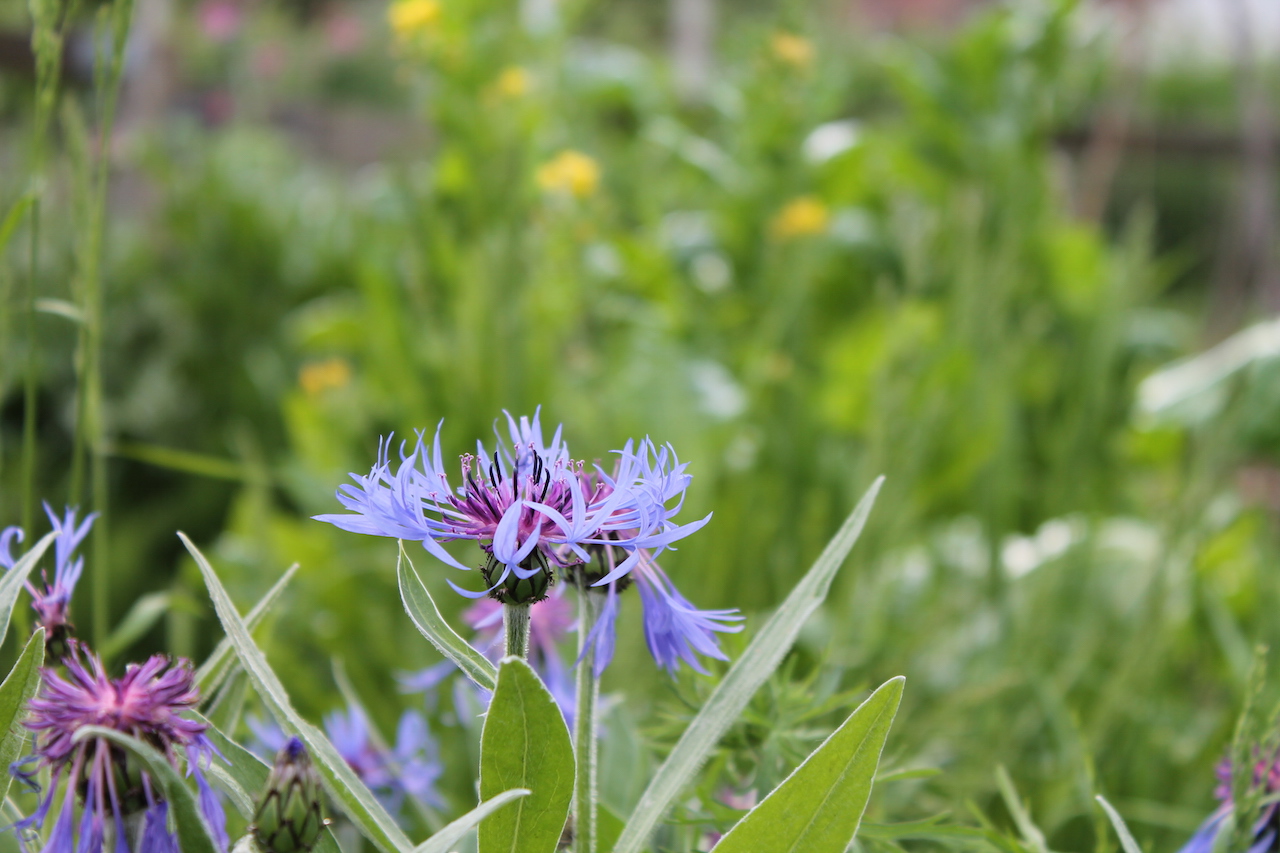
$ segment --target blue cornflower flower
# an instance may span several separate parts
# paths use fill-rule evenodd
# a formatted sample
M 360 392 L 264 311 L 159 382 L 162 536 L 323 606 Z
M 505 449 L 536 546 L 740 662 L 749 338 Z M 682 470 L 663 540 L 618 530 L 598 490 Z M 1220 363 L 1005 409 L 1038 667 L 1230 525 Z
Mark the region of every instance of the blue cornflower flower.
M 679 510 L 688 477 L 677 462 L 667 471 L 668 449 L 656 450 L 646 438 L 636 452 L 631 441 L 620 452 L 614 476 L 584 477 L 584 463 L 571 459 L 559 427 L 549 443 L 543 442 L 539 410 L 532 419 L 507 416 L 509 444 L 499 436 L 492 455 L 478 441 L 476 454 L 461 455 L 462 487 L 453 490 L 443 467 L 438 428 L 429 448 L 421 432 L 411 453 L 401 443 L 399 465 L 394 467 L 389 459 L 391 439 L 380 441 L 378 461 L 367 476 L 351 474 L 356 485 L 343 485 L 336 496 L 352 514 L 328 514 L 315 517 L 348 531 L 422 542 L 427 551 L 451 567 L 469 569 L 445 551 L 442 544 L 458 540 L 476 541 L 487 556 L 483 571 L 488 590 L 472 594 L 449 581 L 455 590 L 471 598 L 487 595 L 508 603 L 529 603 L 544 599 L 553 580 L 552 567 L 564 568 L 589 558 L 589 548 L 607 543 L 626 554 L 602 584 L 623 577 L 639 560 L 641 549 L 660 549 L 702 527 L 710 517 L 679 526 L 669 519 Z
M 108 678 L 99 659 L 72 640 L 65 661 L 67 678 L 52 669 L 44 669 L 42 691 L 30 702 L 26 727 L 35 733 L 34 753 L 11 768 L 12 774 L 31 784 L 37 769 L 50 771 L 50 783 L 34 813 L 13 825 L 24 834 L 41 828 L 51 811 L 60 781 L 64 781 L 61 807 L 41 853 L 102 853 L 107 833 L 115 834 L 115 851 L 129 851 L 124 821 L 131 816 L 145 811 L 139 853 L 161 853 L 178 849 L 176 838 L 168 831 L 165 820 L 167 805 L 147 772 L 104 738 L 89 738 L 76 743 L 75 735 L 83 726 L 105 726 L 138 738 L 155 747 L 176 766 L 181 754 L 199 789 L 199 805 L 219 847 L 226 851 L 225 815 L 204 774 L 217 751 L 205 735 L 206 723 L 184 718 L 180 712 L 194 708 L 200 699 L 189 662 L 182 660 L 172 666 L 168 658 L 157 654 L 141 665 L 130 665 L 121 679 Z M 74 813 L 78 802 L 82 803 L 78 832 Z M 36 764 L 36 770 L 23 771 L 22 766 Z
M 76 550 L 88 534 L 99 513 L 91 513 L 81 523 L 76 520 L 77 508 L 67 507 L 61 520 L 46 502 L 44 508 L 55 532 L 55 569 L 52 584 L 43 568 L 39 585 L 27 580 L 26 587 L 32 597 L 32 606 L 38 616 L 38 625 L 45 628 L 48 648 L 53 657 L 60 658 L 67 652 L 67 643 L 74 629 L 69 619 L 68 612 L 72 594 L 83 571 L 84 558 L 75 554 Z M 8 571 L 16 561 L 11 553 L 11 542 L 23 542 L 24 534 L 20 528 L 10 527 L 0 533 L 0 567 Z
M 325 732 L 337 751 L 359 777 L 382 801 L 389 811 L 399 812 L 405 793 L 428 805 L 442 808 L 444 804 L 435 786 L 443 772 L 443 766 L 438 757 L 436 744 L 422 715 L 411 709 L 402 715 L 398 724 L 396 741 L 388 752 L 374 744 L 368 719 L 360 708 L 328 713 L 323 720 Z M 274 754 L 284 747 L 288 739 L 276 725 L 250 717 L 248 722 L 258 742 L 259 752 L 265 755 Z
M 1213 853 L 1219 833 L 1224 829 L 1235 808 L 1231 789 L 1233 765 L 1230 759 L 1223 759 L 1216 771 L 1219 781 L 1214 795 L 1223 802 L 1200 826 L 1178 853 Z M 1252 842 L 1246 853 L 1266 853 L 1277 849 L 1280 838 L 1277 833 L 1280 828 L 1280 804 L 1265 801 L 1254 822 L 1251 835 Z M 1252 784 L 1269 798 L 1280 790 L 1280 753 L 1268 760 L 1260 758 L 1254 765 Z

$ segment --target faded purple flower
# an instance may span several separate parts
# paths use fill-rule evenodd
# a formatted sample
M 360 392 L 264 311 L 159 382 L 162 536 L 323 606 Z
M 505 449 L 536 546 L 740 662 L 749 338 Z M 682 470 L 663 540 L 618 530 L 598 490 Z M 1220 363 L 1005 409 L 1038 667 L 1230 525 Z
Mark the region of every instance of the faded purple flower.
M 204 734 L 207 724 L 182 717 L 182 712 L 195 707 L 200 697 L 188 661 L 172 664 L 167 657 L 157 654 L 141 665 L 130 664 L 121 679 L 108 678 L 98 657 L 71 640 L 64 678 L 52 669 L 44 669 L 42 690 L 30 703 L 26 727 L 35 733 L 34 753 L 11 767 L 13 774 L 33 785 L 36 771 L 47 768 L 52 777 L 35 813 L 14 825 L 22 833 L 42 828 L 60 786 L 63 790 L 61 807 L 41 853 L 102 853 L 106 834 L 114 834 L 116 851 L 128 850 L 124 821 L 131 815 L 146 812 L 139 851 L 149 853 L 178 849 L 176 838 L 169 833 L 165 821 L 166 805 L 159 787 L 136 761 L 102 737 L 75 741 L 76 733 L 86 726 L 108 727 L 143 741 L 161 752 L 177 768 L 182 757 L 199 788 L 200 808 L 219 848 L 226 850 L 225 816 L 205 777 L 205 771 L 217 752 Z M 74 813 L 78 801 L 82 812 L 77 831 Z
M 1264 795 L 1264 803 L 1254 822 L 1251 834 L 1252 842 L 1246 853 L 1268 853 L 1277 849 L 1280 826 L 1280 806 L 1274 800 L 1274 795 L 1280 791 L 1280 753 L 1268 759 L 1260 758 L 1254 763 L 1252 785 Z M 1219 781 L 1214 795 L 1223 802 L 1201 825 L 1178 853 L 1212 853 L 1216 847 L 1219 833 L 1230 824 L 1228 820 L 1235 808 L 1231 790 L 1233 767 L 1230 759 L 1224 759 L 1215 771 Z
M 665 471 L 668 449 L 656 450 L 647 439 L 636 452 L 631 441 L 621 451 L 613 477 L 600 472 L 597 479 L 608 488 L 592 487 L 592 478 L 584 476 L 584 463 L 571 459 L 559 427 L 548 444 L 543 439 L 538 412 L 532 419 L 507 416 L 509 444 L 499 436 L 492 456 L 478 441 L 476 453 L 461 456 L 462 486 L 454 491 L 444 469 L 438 429 L 430 447 L 420 432 L 415 448 L 408 455 L 402 442 L 398 466 L 390 462 L 391 439 L 381 441 L 378 461 L 367 476 L 351 475 L 356 484 L 343 486 L 336 496 L 352 514 L 328 514 L 315 517 L 348 531 L 422 542 L 427 551 L 453 568 L 468 569 L 443 549 L 443 544 L 458 540 L 476 541 L 487 556 L 483 570 L 488 589 L 481 593 L 468 592 L 449 582 L 461 594 L 477 598 L 487 594 L 506 603 L 529 603 L 544 599 L 554 578 L 553 568 L 563 568 L 589 559 L 588 547 L 610 543 L 623 557 L 601 584 L 621 578 L 636 565 L 641 549 L 660 549 L 702 527 L 710 517 L 679 526 L 669 520 L 679 509 L 688 478 L 679 464 Z
M 26 581 L 26 587 L 32 597 L 32 607 L 36 611 L 39 626 L 45 627 L 48 647 L 51 657 L 60 658 L 67 653 L 67 643 L 74 629 L 69 619 L 69 605 L 76 585 L 83 571 L 84 559 L 74 553 L 87 535 L 99 513 L 91 513 L 82 522 L 76 523 L 77 508 L 66 507 L 63 519 L 59 518 L 46 502 L 44 508 L 56 535 L 54 546 L 55 566 L 52 584 L 46 571 L 42 569 L 40 583 Z M 23 542 L 24 532 L 15 526 L 0 532 L 0 566 L 7 571 L 17 562 L 11 554 L 11 542 Z

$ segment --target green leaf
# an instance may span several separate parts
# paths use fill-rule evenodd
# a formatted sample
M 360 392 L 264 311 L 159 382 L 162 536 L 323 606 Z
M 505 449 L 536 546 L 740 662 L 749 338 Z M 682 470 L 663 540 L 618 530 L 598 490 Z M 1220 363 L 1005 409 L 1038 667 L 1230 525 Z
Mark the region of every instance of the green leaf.
M 271 768 L 257 756 L 226 736 L 217 726 L 211 724 L 205 733 L 227 761 L 226 766 L 214 761 L 213 783 L 226 790 L 237 809 L 246 820 L 252 820 L 256 807 L 256 801 L 264 791 Z M 340 849 L 330 830 L 326 828 L 321 834 L 313 850 L 317 853 L 340 853 Z M 203 719 L 197 714 L 192 714 L 196 719 Z
M 414 848 L 412 843 L 328 739 L 294 710 L 283 686 L 252 638 L 247 627 L 208 561 L 181 531 L 180 537 L 202 572 L 218 615 L 245 670 L 253 681 L 259 695 L 286 734 L 296 734 L 305 743 L 329 794 L 360 831 L 384 853 L 407 853 Z
M 780 664 L 809 617 L 825 598 L 833 578 L 861 533 L 884 479 L 880 477 L 874 482 L 813 565 L 766 624 L 762 627 L 740 659 L 731 667 L 653 777 L 637 803 L 613 853 L 640 853 L 654 829 L 673 801 L 679 797 L 723 735 L 738 717 L 756 691 Z
M 409 558 L 401 540 L 397 567 L 402 598 L 406 611 L 422 635 L 455 664 L 480 687 L 490 691 L 496 689 L 497 671 L 493 664 L 455 632 L 443 618 Z
M 154 782 L 158 783 L 170 807 L 176 829 L 180 849 L 185 853 L 218 853 L 218 847 L 198 807 L 195 795 L 184 783 L 178 772 L 158 750 L 146 743 L 116 730 L 97 726 L 86 726 L 77 730 L 72 742 L 78 743 L 91 738 L 103 738 L 129 751 L 142 761 Z
M 195 673 L 195 680 L 203 696 L 211 696 L 236 665 L 233 645 L 229 638 L 224 638 Z M 250 631 L 255 629 L 278 599 L 299 568 L 296 562 L 289 567 L 281 577 L 254 607 L 243 620 Z
M 602 803 L 598 805 L 597 818 L 597 851 L 609 851 L 613 849 L 624 827 L 624 821 L 612 810 Z
M 99 647 L 99 655 L 104 660 L 108 660 L 125 650 L 149 630 L 171 607 L 173 597 L 168 593 L 160 592 L 146 595 L 137 600 L 126 616 Z
M 3 252 L 22 218 L 35 199 L 34 193 L 28 192 L 18 199 L 10 208 L 3 220 L 0 220 L 0 254 Z
M 575 778 L 574 757 L 568 729 L 553 696 L 527 662 L 517 657 L 507 657 L 501 662 L 495 691 L 485 719 L 481 739 L 480 796 L 487 799 L 511 788 L 527 788 L 533 793 L 514 806 L 479 825 L 479 853 L 555 853 L 569 813 Z
M 45 629 L 41 627 L 34 632 L 13 668 L 0 687 L 0 747 L 0 767 L 9 767 L 19 758 L 26 740 L 26 731 L 21 724 L 25 717 L 27 704 L 36 691 L 41 681 L 40 668 L 43 664 L 45 651 Z M 12 779 L 11 773 L 5 773 L 3 781 L 0 785 L 0 802 L 7 798 Z
M 733 827 L 716 846 L 717 853 L 843 853 L 852 842 L 869 799 L 883 746 L 901 699 L 905 679 L 899 676 L 882 685 L 820 746 L 797 769 Z
M 1006 769 L 1002 765 L 997 767 L 996 773 L 998 786 L 1005 803 L 1024 842 L 1034 853 L 1049 853 L 1044 834 L 1030 817 Z
M 415 849 L 413 853 L 451 853 L 454 847 L 463 837 L 483 820 L 514 800 L 529 796 L 531 792 L 527 789 L 512 789 L 501 793 L 482 803 L 470 812 L 447 825 Z
M 41 539 L 7 571 L 0 575 L 0 642 L 6 637 L 13 609 L 27 579 L 41 557 L 56 537 L 56 532 L 50 532 Z
M 1096 794 L 1095 798 L 1102 807 L 1110 820 L 1120 840 L 1124 853 L 1142 853 L 1141 849 L 1128 828 L 1126 823 L 1118 812 L 1103 796 Z

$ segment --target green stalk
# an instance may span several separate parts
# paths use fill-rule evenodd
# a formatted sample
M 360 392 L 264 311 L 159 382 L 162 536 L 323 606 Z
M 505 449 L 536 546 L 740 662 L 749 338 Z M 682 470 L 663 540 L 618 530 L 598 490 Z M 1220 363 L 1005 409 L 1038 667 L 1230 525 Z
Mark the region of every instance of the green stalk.
M 596 737 L 599 690 L 599 680 L 595 673 L 595 655 L 594 646 L 587 648 L 587 639 L 602 610 L 606 593 L 589 587 L 589 581 L 578 571 L 576 581 L 579 599 L 579 620 L 578 635 L 580 659 L 576 670 L 576 709 L 574 725 L 574 750 L 577 770 L 572 808 L 574 830 L 572 853 L 596 853 L 598 828 L 597 817 L 597 776 L 598 746 Z
M 505 655 L 518 657 L 527 660 L 529 656 L 530 604 L 503 604 L 503 619 L 505 635 Z

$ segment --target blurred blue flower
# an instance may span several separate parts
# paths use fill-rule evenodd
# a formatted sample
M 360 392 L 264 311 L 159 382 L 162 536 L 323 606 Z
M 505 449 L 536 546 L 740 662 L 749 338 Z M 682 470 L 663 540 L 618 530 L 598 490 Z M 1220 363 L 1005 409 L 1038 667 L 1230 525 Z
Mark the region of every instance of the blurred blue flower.
M 40 584 L 27 581 L 26 587 L 32 597 L 32 606 L 38 617 L 38 625 L 45 627 L 50 649 L 56 650 L 55 656 L 59 657 L 66 652 L 66 641 L 73 627 L 69 621 L 68 610 L 75 587 L 83 571 L 84 558 L 75 554 L 76 550 L 88 534 L 99 513 L 91 513 L 81 522 L 77 523 L 77 508 L 66 507 L 63 519 L 59 518 L 46 502 L 44 508 L 55 533 L 55 568 L 53 582 L 49 582 L 47 573 L 42 569 Z M 0 533 L 0 567 L 8 571 L 16 561 L 11 552 L 12 541 L 22 542 L 25 538 L 22 529 L 11 526 Z
M 425 719 L 416 711 L 406 711 L 400 718 L 395 742 L 388 751 L 374 744 L 368 719 L 360 709 L 352 707 L 344 711 L 334 711 L 324 716 L 324 730 L 337 751 L 359 777 L 379 798 L 390 812 L 399 812 L 406 794 L 421 802 L 434 807 L 444 807 L 436 786 L 444 767 L 438 759 L 437 747 Z M 256 740 L 255 750 L 269 759 L 284 746 L 289 738 L 273 723 L 250 717 L 247 722 Z
M 1252 843 L 1247 849 L 1247 853 L 1266 853 L 1277 848 L 1277 831 L 1280 826 L 1280 805 L 1273 800 L 1273 795 L 1280 790 L 1280 754 L 1270 759 L 1260 759 L 1255 762 L 1253 773 L 1252 785 L 1264 794 L 1263 804 L 1253 825 L 1251 832 Z M 1224 802 L 1201 824 L 1179 853 L 1213 853 L 1221 831 L 1228 826 L 1235 807 L 1232 797 L 1232 785 L 1233 765 L 1228 758 L 1220 763 L 1216 771 L 1220 782 L 1215 790 L 1215 796 Z

